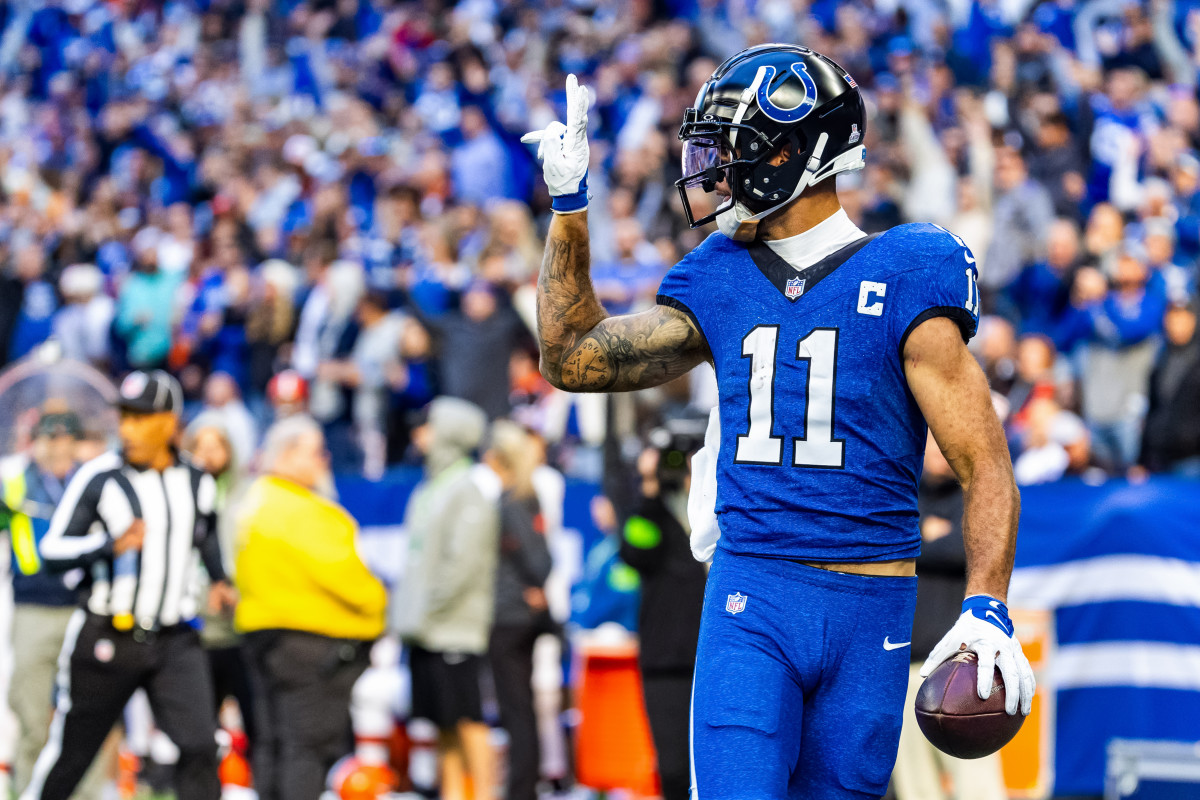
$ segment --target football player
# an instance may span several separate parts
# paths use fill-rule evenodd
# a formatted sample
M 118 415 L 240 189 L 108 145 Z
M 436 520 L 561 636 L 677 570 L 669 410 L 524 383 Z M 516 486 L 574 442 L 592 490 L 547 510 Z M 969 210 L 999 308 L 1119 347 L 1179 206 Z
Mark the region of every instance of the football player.
M 964 345 L 977 329 L 976 262 L 960 238 L 933 224 L 907 224 L 872 237 L 862 234 L 840 206 L 832 177 L 864 165 L 864 108 L 856 82 L 835 62 L 803 46 L 772 44 L 749 48 L 722 63 L 702 88 L 680 127 L 684 176 L 676 183 L 691 226 L 717 222 L 718 230 L 668 272 L 652 309 L 610 318 L 595 297 L 589 277 L 587 89 L 567 77 L 567 119 L 524 137 L 538 147 L 554 210 L 537 292 L 542 371 L 553 385 L 572 392 L 629 391 L 663 384 L 707 360 L 715 367 L 720 394 L 716 508 L 720 534 L 707 586 L 693 692 L 693 798 L 876 798 L 884 793 L 897 749 L 906 686 L 920 538 L 915 500 L 928 424 L 964 487 L 968 590 L 960 618 L 923 667 L 923 675 L 963 648 L 979 656 L 979 696 L 989 695 L 994 664 L 1003 676 L 1008 714 L 1029 713 L 1035 683 L 1005 607 L 1020 507 L 1006 444 L 983 373 Z

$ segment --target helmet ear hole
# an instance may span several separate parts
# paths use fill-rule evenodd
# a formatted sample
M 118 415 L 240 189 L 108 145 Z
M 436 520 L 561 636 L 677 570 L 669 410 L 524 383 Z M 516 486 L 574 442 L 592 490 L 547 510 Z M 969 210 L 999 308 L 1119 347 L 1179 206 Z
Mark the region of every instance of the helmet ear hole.
M 773 151 L 766 161 L 774 166 L 780 166 L 796 158 L 803 158 L 807 153 L 806 138 L 797 132 L 793 132 L 788 135 Z
M 773 159 L 765 159 L 745 172 L 749 182 L 740 195 L 741 201 L 753 211 L 758 212 L 784 201 L 791 195 L 804 173 L 808 152 L 799 148 L 800 141 L 794 136 L 789 136 L 781 146 L 790 154 L 776 163 L 772 163 Z
M 794 155 L 801 156 L 809 152 L 809 144 L 807 138 L 802 131 L 796 130 L 790 134 L 789 138 L 794 148 Z

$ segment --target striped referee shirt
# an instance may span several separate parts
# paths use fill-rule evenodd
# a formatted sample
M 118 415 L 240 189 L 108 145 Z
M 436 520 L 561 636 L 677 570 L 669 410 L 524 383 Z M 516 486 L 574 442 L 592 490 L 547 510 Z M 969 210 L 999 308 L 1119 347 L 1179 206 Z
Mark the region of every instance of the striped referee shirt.
M 119 452 L 110 451 L 82 465 L 68 484 L 39 548 L 46 569 L 57 572 L 83 568 L 87 581 L 86 608 L 104 617 L 131 614 L 138 629 L 153 630 L 193 620 L 200 610 L 198 560 L 202 561 L 212 581 L 225 580 L 215 519 L 216 484 L 212 477 L 182 459 L 163 471 L 140 469 L 127 463 Z M 144 521 L 144 537 L 141 551 L 129 551 L 120 558 L 114 556 L 114 543 L 137 518 Z

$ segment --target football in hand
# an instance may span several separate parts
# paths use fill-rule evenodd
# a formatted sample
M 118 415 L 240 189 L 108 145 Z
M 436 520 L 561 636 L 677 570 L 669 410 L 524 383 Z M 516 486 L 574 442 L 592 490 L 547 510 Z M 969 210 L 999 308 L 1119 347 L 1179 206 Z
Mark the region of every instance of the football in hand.
M 928 740 L 941 751 L 955 757 L 966 759 L 979 758 L 996 752 L 1014 737 L 1024 721 L 1022 714 L 1008 715 L 1005 711 L 1005 692 L 999 668 L 994 670 L 992 692 L 987 700 L 980 699 L 977 690 L 977 662 L 975 653 L 964 651 L 940 665 L 927 677 L 919 688 L 915 703 L 915 712 L 919 727 Z

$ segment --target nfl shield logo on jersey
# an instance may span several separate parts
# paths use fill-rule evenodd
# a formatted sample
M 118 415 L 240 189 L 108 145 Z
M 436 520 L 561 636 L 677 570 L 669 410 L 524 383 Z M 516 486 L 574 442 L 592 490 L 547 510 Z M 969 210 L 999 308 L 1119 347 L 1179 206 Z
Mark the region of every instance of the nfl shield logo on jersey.
M 730 613 L 735 614 L 742 612 L 746 606 L 747 597 L 739 592 L 734 594 L 728 595 L 725 610 Z
M 795 300 L 803 294 L 805 285 L 805 278 L 794 278 L 786 281 L 784 295 L 790 300 Z

